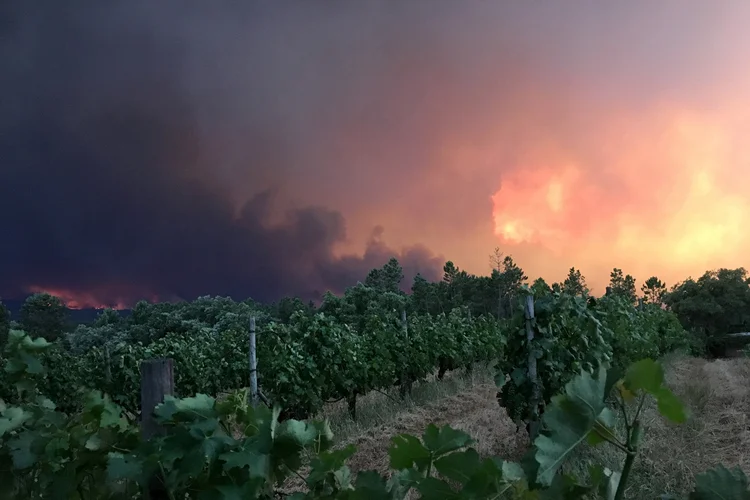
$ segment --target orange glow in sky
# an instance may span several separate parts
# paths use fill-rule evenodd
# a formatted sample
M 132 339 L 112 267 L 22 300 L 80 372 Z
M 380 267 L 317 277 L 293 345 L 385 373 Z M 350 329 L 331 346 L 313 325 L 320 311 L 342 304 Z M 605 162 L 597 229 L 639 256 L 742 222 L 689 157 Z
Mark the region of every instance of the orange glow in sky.
M 651 141 L 647 156 L 636 145 L 621 144 L 622 154 L 614 161 L 607 189 L 587 178 L 585 169 L 569 163 L 517 170 L 502 181 L 499 189 L 492 197 L 495 234 L 506 250 L 523 243 L 541 246 L 563 258 L 573 267 L 595 269 L 597 274 L 590 277 L 601 287 L 605 284 L 607 267 L 619 267 L 637 276 L 641 283 L 653 273 L 673 283 L 715 267 L 744 265 L 744 250 L 748 249 L 747 231 L 750 206 L 748 195 L 741 187 L 750 172 L 735 171 L 737 184 L 733 184 L 732 157 L 738 147 L 748 149 L 743 143 L 732 143 L 731 131 L 719 121 L 690 112 L 674 112 L 658 120 L 661 133 L 650 138 L 646 129 L 641 140 L 646 148 Z
M 34 39 L 48 33 L 31 21 L 19 25 L 10 79 L 22 105 L 8 106 L 9 131 L 22 123 L 30 139 L 5 141 L 16 164 L 5 186 L 7 212 L 28 213 L 30 223 L 15 219 L 18 244 L 2 246 L 9 266 L 19 260 L 8 294 L 29 286 L 60 295 L 71 307 L 126 306 L 139 297 L 224 293 L 249 294 L 323 293 L 327 286 L 342 291 L 394 254 L 411 260 L 410 271 L 440 276 L 440 261 L 450 260 L 467 272 L 488 276 L 494 247 L 511 256 L 532 280 L 562 281 L 571 266 L 580 269 L 594 293 L 602 293 L 615 266 L 636 278 L 638 287 L 652 275 L 671 285 L 713 269 L 750 266 L 750 0 L 642 0 L 602 2 L 526 2 L 431 0 L 423 2 L 306 2 L 303 7 L 279 1 L 243 9 L 205 2 L 176 16 L 159 2 L 136 2 L 125 9 L 94 9 L 91 19 L 67 16 L 93 33 L 61 44 L 54 29 L 43 45 Z M 47 61 L 58 61 L 58 47 L 75 62 L 69 78 L 49 78 Z M 93 42 L 111 29 L 118 35 L 103 53 Z M 43 195 L 25 196 L 38 178 L 45 181 Z M 134 65 L 105 72 L 104 58 Z M 118 221 L 99 230 L 99 215 Z M 72 181 L 66 191 L 56 184 L 64 178 Z M 49 209 L 35 205 L 40 198 L 50 202 Z M 56 215 L 68 225 L 50 225 Z M 19 155 L 16 142 L 30 150 Z
M 740 21 L 750 15 L 748 2 L 724 2 L 717 10 L 697 1 L 635 2 L 566 8 L 527 3 L 505 8 L 493 3 L 477 3 L 432 25 L 419 47 L 402 38 L 394 62 L 380 57 L 365 87 L 378 106 L 366 108 L 337 129 L 334 161 L 320 161 L 325 166 L 343 158 L 350 170 L 337 172 L 339 181 L 322 188 L 347 217 L 350 242 L 342 252 L 358 252 L 374 224 L 385 226 L 384 240 L 396 248 L 419 242 L 472 273 L 490 273 L 489 256 L 495 246 L 514 258 L 532 279 L 562 280 L 571 266 L 580 269 L 595 292 L 603 292 L 614 266 L 636 277 L 639 286 L 653 274 L 670 285 L 721 267 L 750 267 L 750 141 L 750 73 L 745 62 L 750 54 L 750 33 Z M 305 185 L 293 194 L 321 197 Z M 370 116 L 394 118 L 368 123 Z
M 67 308 L 75 310 L 92 308 L 99 309 L 111 308 L 117 310 L 124 310 L 130 308 L 133 304 L 128 300 L 117 300 L 110 302 L 102 302 L 100 291 L 84 292 L 80 292 L 44 287 L 33 286 L 28 289 L 28 293 L 46 293 L 60 298 Z

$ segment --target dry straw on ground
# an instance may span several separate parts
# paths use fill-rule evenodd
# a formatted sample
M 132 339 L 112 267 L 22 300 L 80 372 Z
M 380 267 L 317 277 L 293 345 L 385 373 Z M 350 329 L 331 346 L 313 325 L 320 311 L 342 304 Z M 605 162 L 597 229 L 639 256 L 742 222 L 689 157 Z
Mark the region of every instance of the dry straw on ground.
M 643 419 L 646 430 L 641 451 L 632 472 L 626 497 L 636 499 L 657 498 L 664 493 L 685 494 L 692 489 L 695 475 L 719 464 L 729 467 L 739 466 L 750 476 L 750 358 L 710 360 L 679 357 L 666 361 L 667 383 L 684 402 L 689 412 L 689 421 L 680 425 L 667 423 L 659 414 L 653 403 L 644 408 Z M 519 459 L 529 444 L 525 430 L 518 431 L 505 412 L 497 404 L 491 370 L 486 366 L 470 374 L 456 373 L 441 381 L 433 380 L 415 387 L 412 401 L 397 401 L 397 392 L 386 394 L 372 393 L 358 399 L 358 423 L 353 422 L 347 417 L 345 404 L 330 405 L 321 416 L 330 418 L 339 446 L 354 444 L 357 449 L 349 464 L 353 473 L 364 470 L 374 470 L 388 475 L 388 450 L 392 437 L 404 433 L 420 436 L 428 424 L 448 425 L 468 432 L 477 442 L 474 446 L 482 456 L 499 456 L 510 459 Z M 620 471 L 624 457 L 620 452 L 604 445 L 591 449 L 581 449 L 565 468 L 577 474 L 584 474 L 592 461 Z M 298 478 L 293 478 L 284 489 L 285 493 L 303 490 L 305 484 Z
M 730 468 L 738 465 L 750 476 L 750 358 L 708 360 L 695 358 L 681 357 L 666 361 L 666 382 L 684 403 L 689 413 L 688 421 L 679 425 L 669 423 L 662 418 L 653 402 L 644 407 L 643 420 L 645 431 L 640 453 L 632 470 L 626 497 L 634 499 L 658 498 L 660 494 L 669 493 L 684 496 L 693 488 L 695 475 L 721 464 Z M 592 449 L 584 449 L 570 466 L 575 473 L 582 473 L 588 460 L 600 463 L 619 471 L 624 461 L 623 454 L 605 444 Z
M 516 426 L 499 407 L 495 398 L 496 388 L 491 385 L 477 385 L 469 391 L 460 393 L 424 407 L 417 407 L 406 413 L 395 418 L 393 423 L 376 426 L 350 441 L 358 448 L 349 465 L 353 471 L 374 470 L 384 473 L 388 472 L 388 451 L 393 437 L 404 433 L 420 436 L 429 424 L 440 426 L 447 425 L 465 431 L 476 440 L 474 446 L 482 456 L 515 456 L 528 444 L 524 434 L 516 431 Z
M 385 475 L 390 474 L 388 451 L 393 437 L 404 433 L 420 436 L 429 424 L 446 425 L 465 431 L 476 440 L 474 446 L 482 456 L 500 456 L 517 459 L 529 445 L 525 431 L 517 431 L 516 426 L 498 404 L 495 395 L 497 390 L 492 381 L 493 371 L 488 367 L 479 366 L 471 373 L 451 373 L 442 381 L 434 380 L 415 386 L 411 399 L 405 402 L 397 400 L 397 391 L 387 394 L 374 392 L 359 398 L 357 404 L 358 420 L 356 424 L 347 417 L 344 403 L 327 407 L 323 416 L 331 420 L 338 447 L 354 444 L 358 449 L 348 464 L 354 474 L 360 471 L 373 470 Z M 300 478 L 294 478 L 285 485 L 284 493 L 303 490 L 304 486 Z
M 649 408 L 648 434 L 637 473 L 645 479 L 639 483 L 642 494 L 650 494 L 650 489 L 660 486 L 674 493 L 685 493 L 692 488 L 695 475 L 720 464 L 730 467 L 738 466 L 750 475 L 750 358 L 721 359 L 710 361 L 692 358 L 684 358 L 671 363 L 667 372 L 668 383 L 686 405 L 690 414 L 689 422 L 679 426 L 673 426 L 665 423 L 654 407 Z

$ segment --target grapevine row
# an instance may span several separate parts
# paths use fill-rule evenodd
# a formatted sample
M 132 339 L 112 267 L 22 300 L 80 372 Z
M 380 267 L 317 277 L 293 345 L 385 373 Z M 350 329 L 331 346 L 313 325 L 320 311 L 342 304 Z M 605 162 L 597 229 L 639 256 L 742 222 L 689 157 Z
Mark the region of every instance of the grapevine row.
M 221 402 L 204 394 L 182 399 L 169 397 L 153 413 L 167 433 L 144 440 L 108 396 L 95 391 L 87 394 L 81 411 L 70 415 L 58 411 L 54 402 L 40 393 L 38 383 L 45 372 L 39 356 L 51 347 L 44 339 L 33 340 L 21 331 L 11 331 L 5 373 L 16 390 L 20 401 L 12 406 L 0 401 L 0 495 L 4 498 L 117 498 L 121 499 L 152 498 L 278 498 L 287 479 L 293 475 L 305 479 L 304 489 L 290 496 L 297 500 L 335 499 L 348 500 L 376 498 L 402 500 L 415 490 L 424 500 L 441 499 L 604 498 L 618 500 L 624 498 L 631 468 L 639 449 L 643 431 L 640 411 L 646 398 L 654 398 L 663 417 L 677 423 L 686 421 L 684 406 L 665 385 L 661 364 L 646 358 L 623 369 L 603 367 L 578 373 L 550 403 L 550 409 L 543 417 L 543 429 L 520 463 L 479 456 L 469 435 L 452 427 L 429 425 L 421 438 L 404 434 L 393 437 L 389 453 L 391 473 L 387 478 L 374 471 L 351 472 L 346 463 L 355 451 L 354 446 L 334 449 L 332 432 L 325 422 L 290 420 L 278 422 L 279 408 L 249 407 L 247 395 L 238 391 Z M 690 500 L 749 499 L 748 479 L 742 470 L 719 466 L 697 476 Z M 592 462 L 586 479 L 564 473 L 562 465 L 583 442 L 614 447 L 625 456 L 621 473 Z M 614 415 L 619 408 L 625 416 L 624 430 L 615 425 Z M 311 460 L 306 477 L 301 469 L 305 455 Z
M 496 359 L 502 356 L 505 338 L 499 322 L 491 318 L 468 318 L 458 311 L 436 317 L 412 316 L 407 321 L 408 337 L 400 320 L 387 321 L 374 315 L 368 318 L 363 332 L 322 313 L 310 316 L 297 314 L 287 324 L 268 322 L 258 331 L 259 383 L 265 395 L 285 408 L 288 415 L 303 418 L 317 413 L 327 401 L 353 397 L 375 389 L 383 390 L 401 383 L 404 375 L 414 382 L 435 372 L 441 364 L 454 368 L 466 366 L 471 363 Z M 59 346 L 44 355 L 50 370 L 43 384 L 44 393 L 53 396 L 60 406 L 71 411 L 77 408 L 86 390 L 95 389 L 111 394 L 114 400 L 134 415 L 138 412 L 140 376 L 137 368 L 143 359 L 173 357 L 176 368 L 176 386 L 180 394 L 202 393 L 215 395 L 248 386 L 248 325 L 243 319 L 237 323 L 191 333 L 191 335 L 169 334 L 147 345 L 123 342 L 90 349 L 79 355 Z
M 283 407 L 287 417 L 304 418 L 318 413 L 326 402 L 340 399 L 355 400 L 357 395 L 419 380 L 437 372 L 469 366 L 475 362 L 497 361 L 499 380 L 506 376 L 510 380 L 500 392 L 500 402 L 516 420 L 528 420 L 529 382 L 525 369 L 529 351 L 537 355 L 543 400 L 548 401 L 574 374 L 613 360 L 624 365 L 645 357 L 655 358 L 687 344 L 687 335 L 671 314 L 655 306 L 638 310 L 617 298 L 605 298 L 593 301 L 566 294 L 546 294 L 536 298 L 535 340 L 528 346 L 523 311 L 520 306 L 509 319 L 501 321 L 489 316 L 472 317 L 465 309 L 455 309 L 447 314 L 409 314 L 405 326 L 401 315 L 408 305 L 401 296 L 389 294 L 374 295 L 363 286 L 351 293 L 348 300 L 329 300 L 317 314 L 293 313 L 285 323 L 260 316 L 258 334 L 259 383 L 266 397 Z M 126 336 L 120 324 L 101 327 L 108 335 L 104 342 L 81 349 L 59 343 L 44 355 L 49 372 L 42 382 L 42 390 L 67 411 L 75 411 L 82 403 L 84 394 L 91 388 L 106 392 L 135 418 L 139 410 L 140 362 L 145 359 L 167 357 L 175 359 L 177 393 L 184 395 L 200 393 L 216 395 L 248 385 L 248 320 L 259 313 L 252 306 L 223 299 L 201 299 L 191 304 L 174 306 L 162 304 L 137 308 Z M 13 401 L 13 390 L 6 386 L 0 394 L 7 401 Z M 95 332 L 84 330 L 77 334 L 90 342 Z

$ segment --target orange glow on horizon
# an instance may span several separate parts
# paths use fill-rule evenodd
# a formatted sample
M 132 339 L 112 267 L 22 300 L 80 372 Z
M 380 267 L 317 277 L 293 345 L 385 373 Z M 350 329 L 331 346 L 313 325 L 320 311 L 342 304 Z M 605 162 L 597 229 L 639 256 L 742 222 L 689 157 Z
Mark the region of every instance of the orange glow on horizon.
M 592 268 L 599 274 L 613 267 L 619 267 L 636 276 L 640 284 L 653 273 L 673 283 L 718 267 L 738 267 L 743 265 L 743 251 L 749 244 L 745 229 L 750 223 L 750 200 L 738 184 L 732 184 L 732 159 L 737 147 L 746 149 L 743 144 L 731 141 L 730 126 L 715 118 L 678 110 L 660 117 L 656 126 L 662 133 L 649 138 L 647 129 L 634 141 L 618 144 L 621 154 L 607 170 L 607 185 L 589 177 L 597 173 L 596 167 L 574 162 L 551 164 L 542 168 L 518 168 L 502 178 L 500 187 L 492 197 L 495 234 L 507 250 L 521 244 L 537 245 L 554 254 L 563 254 L 567 267 Z
M 107 301 L 100 298 L 106 295 L 97 291 L 85 292 L 81 292 L 50 287 L 33 286 L 28 288 L 28 293 L 47 293 L 59 298 L 65 305 L 69 309 L 75 310 L 88 309 L 104 309 L 125 310 L 131 308 L 133 304 L 131 300 L 123 299 L 116 299 L 112 301 Z M 158 301 L 158 297 L 152 297 L 152 301 Z

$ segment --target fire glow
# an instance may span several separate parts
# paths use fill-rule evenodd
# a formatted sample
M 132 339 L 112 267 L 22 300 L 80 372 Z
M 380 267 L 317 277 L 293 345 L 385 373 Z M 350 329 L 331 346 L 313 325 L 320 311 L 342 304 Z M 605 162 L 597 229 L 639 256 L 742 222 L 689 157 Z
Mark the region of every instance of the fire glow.
M 577 262 L 600 264 L 615 262 L 639 274 L 662 269 L 663 276 L 675 281 L 720 265 L 731 266 L 747 243 L 743 229 L 749 221 L 750 201 L 726 182 L 734 147 L 728 128 L 720 122 L 695 113 L 677 112 L 661 119 L 658 141 L 641 136 L 641 144 L 621 144 L 618 149 L 624 152 L 607 171 L 607 183 L 587 177 L 598 173 L 593 168 L 580 168 L 575 165 L 515 170 L 503 179 L 500 188 L 492 198 L 495 235 L 506 245 L 531 244 L 573 256 Z
M 59 298 L 65 305 L 69 309 L 75 310 L 88 309 L 106 309 L 125 310 L 130 308 L 133 304 L 132 300 L 118 299 L 105 301 L 101 298 L 110 294 L 94 291 L 82 292 L 62 289 L 58 288 L 48 287 L 33 286 L 28 288 L 28 293 L 47 293 Z M 153 297 L 155 302 L 157 297 Z

